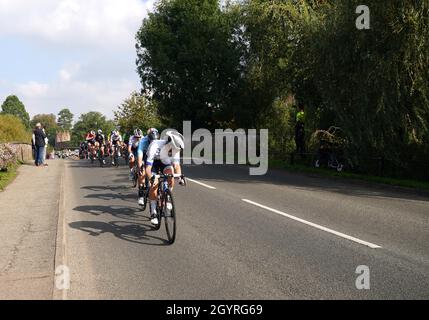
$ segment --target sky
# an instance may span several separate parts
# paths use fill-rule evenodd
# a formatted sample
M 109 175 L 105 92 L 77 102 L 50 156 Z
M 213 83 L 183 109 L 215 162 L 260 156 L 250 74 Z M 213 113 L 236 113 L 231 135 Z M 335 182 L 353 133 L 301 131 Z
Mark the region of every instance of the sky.
M 99 111 L 112 119 L 115 108 L 134 91 L 138 91 L 141 87 L 135 64 L 136 57 L 135 36 L 148 12 L 153 9 L 155 0 L 0 0 L 0 106 L 8 95 L 15 94 L 24 104 L 31 117 L 37 114 L 48 113 L 57 114 L 64 107 L 69 108 L 77 121 L 78 115 L 91 111 Z

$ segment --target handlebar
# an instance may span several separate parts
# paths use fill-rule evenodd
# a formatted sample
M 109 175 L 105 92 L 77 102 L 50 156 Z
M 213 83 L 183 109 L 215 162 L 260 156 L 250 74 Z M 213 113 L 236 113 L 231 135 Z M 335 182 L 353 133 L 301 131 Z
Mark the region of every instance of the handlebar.
M 177 178 L 183 179 L 185 187 L 187 184 L 187 182 L 184 174 L 170 174 L 164 175 L 166 174 L 157 174 L 152 176 L 152 181 L 154 181 L 154 179 L 162 179 Z

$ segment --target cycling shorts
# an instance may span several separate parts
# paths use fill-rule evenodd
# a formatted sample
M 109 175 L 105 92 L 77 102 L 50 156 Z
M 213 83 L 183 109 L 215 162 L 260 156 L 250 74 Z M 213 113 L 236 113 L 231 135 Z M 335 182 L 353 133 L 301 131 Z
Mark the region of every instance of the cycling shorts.
M 171 165 L 167 165 L 163 163 L 163 162 L 159 160 L 155 160 L 152 167 L 152 172 L 153 174 L 164 173 L 165 170 L 168 169 L 172 169 L 172 167 Z

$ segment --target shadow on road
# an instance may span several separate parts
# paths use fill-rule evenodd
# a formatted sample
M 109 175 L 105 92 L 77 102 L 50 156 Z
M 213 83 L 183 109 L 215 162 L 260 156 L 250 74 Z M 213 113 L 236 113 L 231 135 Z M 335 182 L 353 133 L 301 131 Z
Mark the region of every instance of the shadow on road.
M 130 186 L 117 185 L 115 186 L 110 185 L 106 186 L 89 186 L 81 187 L 81 189 L 86 190 L 95 191 L 93 192 L 104 191 L 109 191 L 118 192 L 122 190 L 128 190 L 132 187 Z
M 137 191 L 136 194 L 126 194 L 116 193 L 96 194 L 92 194 L 85 196 L 85 198 L 92 199 L 97 199 L 107 201 L 116 200 L 120 200 L 128 202 L 136 202 L 137 204 Z
M 185 166 L 185 173 L 189 173 L 189 177 L 197 180 L 217 182 L 256 184 L 269 184 L 293 187 L 300 189 L 310 191 L 322 191 L 333 192 L 350 196 L 369 198 L 374 197 L 383 197 L 397 199 L 413 200 L 429 202 L 429 192 L 417 190 L 374 184 L 362 181 L 331 178 L 302 173 L 296 173 L 286 172 L 282 170 L 270 170 L 265 176 L 249 176 L 249 167 L 232 165 L 208 165 L 196 166 Z
M 170 245 L 167 240 L 151 235 L 146 234 L 154 229 L 150 226 L 145 224 L 133 222 L 133 223 L 121 221 L 115 221 L 107 223 L 98 221 L 78 221 L 68 224 L 71 228 L 85 232 L 86 232 L 91 236 L 97 237 L 103 234 L 109 233 L 122 240 L 138 244 L 156 246 L 166 246 Z
M 149 221 L 148 217 L 143 216 L 143 212 L 137 208 L 118 206 L 110 206 L 90 205 L 88 206 L 80 206 L 73 209 L 75 211 L 81 212 L 88 213 L 95 216 L 99 216 L 104 214 L 108 214 L 114 217 L 122 219 L 131 220 L 144 220 Z

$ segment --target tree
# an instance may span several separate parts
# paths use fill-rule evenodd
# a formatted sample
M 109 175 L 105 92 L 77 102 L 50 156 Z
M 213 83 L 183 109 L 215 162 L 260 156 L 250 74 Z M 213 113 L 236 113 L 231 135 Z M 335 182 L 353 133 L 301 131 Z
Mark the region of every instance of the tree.
M 429 80 L 428 76 L 429 62 L 429 41 L 427 35 L 429 31 L 429 5 L 428 1 L 416 2 L 402 2 L 397 5 L 390 2 L 375 2 L 370 6 L 371 18 L 371 30 L 363 31 L 357 29 L 353 22 L 357 17 L 355 11 L 360 2 L 356 0 L 336 3 L 328 19 L 321 19 L 318 28 L 309 28 L 294 57 L 293 65 L 295 70 L 294 89 L 298 96 L 308 104 L 317 105 L 317 112 L 313 113 L 315 120 L 324 126 L 335 125 L 343 129 L 350 141 L 348 151 L 355 163 L 365 170 L 369 169 L 371 158 L 382 157 L 394 163 L 398 168 L 413 167 L 410 161 L 418 151 L 425 149 L 429 142 Z
M 70 131 L 72 128 L 72 124 L 74 115 L 71 112 L 68 108 L 63 108 L 58 114 L 58 119 L 57 124 L 60 129 L 64 131 Z
M 217 0 L 161 0 L 157 2 L 155 12 L 150 14 L 144 21 L 136 37 L 137 41 L 137 68 L 143 87 L 143 92 L 157 101 L 160 115 L 169 120 L 169 125 L 176 126 L 181 125 L 182 120 L 192 120 L 194 127 L 216 127 L 216 121 L 231 121 L 234 115 L 231 111 L 231 102 L 240 80 L 240 54 L 231 38 L 233 26 L 227 15 L 223 14 Z
M 158 114 L 156 106 L 154 102 L 136 93 L 132 93 L 132 95 L 121 104 L 115 112 L 115 119 L 116 123 L 120 126 L 122 132 L 130 132 L 137 128 L 141 128 L 144 131 L 149 128 L 159 128 L 162 124 L 162 123 Z
M 90 113 L 82 114 L 79 119 L 75 124 L 72 131 L 72 143 L 77 146 L 82 142 L 86 134 L 91 130 L 97 131 L 99 129 L 103 130 L 104 134 L 111 132 L 115 127 L 115 123 L 111 120 L 107 120 L 106 117 L 99 112 L 88 112 Z
M 9 114 L 13 115 L 17 117 L 22 121 L 26 128 L 30 128 L 30 117 L 25 108 L 24 104 L 20 101 L 18 97 L 14 95 L 9 95 L 3 103 L 2 106 L 2 113 L 5 114 Z
M 29 143 L 31 140 L 31 135 L 29 131 L 25 127 L 21 120 L 21 119 L 9 114 L 0 114 L 0 143 L 11 142 L 18 142 Z
M 36 123 L 41 123 L 43 128 L 45 128 L 46 133 L 49 140 L 49 144 L 52 146 L 55 146 L 56 133 L 57 133 L 58 128 L 56 120 L 56 116 L 53 114 L 40 114 L 34 116 L 31 121 L 31 127 L 35 127 Z

